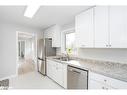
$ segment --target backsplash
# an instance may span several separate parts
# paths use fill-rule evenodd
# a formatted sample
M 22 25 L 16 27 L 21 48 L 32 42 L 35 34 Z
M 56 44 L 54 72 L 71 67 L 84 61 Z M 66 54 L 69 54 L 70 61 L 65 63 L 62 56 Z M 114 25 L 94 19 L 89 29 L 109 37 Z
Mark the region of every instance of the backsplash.
M 97 48 L 99 49 L 79 49 L 77 55 L 78 57 L 83 58 L 87 58 L 99 60 L 110 61 L 115 62 L 126 63 L 127 65 L 127 49 L 101 49 Z
M 90 59 L 100 60 L 105 61 L 117 62 L 127 64 L 127 49 L 101 49 L 97 48 L 99 49 L 93 49 L 95 48 L 91 49 L 86 48 L 88 49 L 83 48 L 85 49 L 78 49 L 77 54 L 78 55 L 74 55 L 77 57 L 85 59 L 85 58 Z M 61 51 L 60 48 L 57 48 L 57 55 L 60 55 Z
M 61 48 L 56 48 L 56 55 L 60 55 L 61 53 Z

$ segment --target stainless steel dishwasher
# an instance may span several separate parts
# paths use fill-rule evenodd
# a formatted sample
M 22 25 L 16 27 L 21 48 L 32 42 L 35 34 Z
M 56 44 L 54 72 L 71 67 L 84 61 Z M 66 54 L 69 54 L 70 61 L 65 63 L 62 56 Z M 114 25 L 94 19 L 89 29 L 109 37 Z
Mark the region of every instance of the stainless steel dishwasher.
M 67 89 L 88 89 L 88 70 L 81 69 L 76 67 L 70 66 L 68 65 L 67 71 L 68 69 L 67 74 Z

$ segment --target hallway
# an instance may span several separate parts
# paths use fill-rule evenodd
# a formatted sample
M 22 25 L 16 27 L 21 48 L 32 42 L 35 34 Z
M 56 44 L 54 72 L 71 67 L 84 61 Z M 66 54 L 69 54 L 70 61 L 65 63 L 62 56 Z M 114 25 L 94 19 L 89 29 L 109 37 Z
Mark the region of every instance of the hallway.
M 19 60 L 18 69 L 18 75 L 26 74 L 27 73 L 35 71 L 35 64 L 33 60 L 31 59 L 26 59 L 28 60 L 22 59 Z

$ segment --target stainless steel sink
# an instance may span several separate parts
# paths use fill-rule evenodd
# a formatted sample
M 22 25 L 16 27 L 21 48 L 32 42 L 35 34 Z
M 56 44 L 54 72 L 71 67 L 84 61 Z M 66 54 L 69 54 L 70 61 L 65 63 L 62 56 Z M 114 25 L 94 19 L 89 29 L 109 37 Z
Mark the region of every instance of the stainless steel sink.
M 58 58 L 54 58 L 54 59 L 62 61 L 68 61 L 72 60 L 67 57 L 60 57 Z

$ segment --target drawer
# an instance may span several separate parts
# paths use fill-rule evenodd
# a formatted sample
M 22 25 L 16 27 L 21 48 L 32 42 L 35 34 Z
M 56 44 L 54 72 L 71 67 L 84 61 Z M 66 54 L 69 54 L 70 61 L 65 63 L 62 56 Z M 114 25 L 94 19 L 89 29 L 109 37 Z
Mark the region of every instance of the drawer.
M 91 72 L 89 72 L 89 79 L 95 80 L 104 84 L 108 82 L 109 81 L 107 77 L 103 75 Z
M 113 89 L 115 89 L 111 87 L 101 83 L 97 81 L 91 79 L 89 82 L 88 90 L 89 89 L 103 89 L 104 90 Z
M 110 86 L 117 89 L 127 89 L 127 82 L 121 81 L 113 78 L 107 77 L 103 75 L 91 72 L 89 72 L 89 79 L 92 80 L 90 79 L 95 80 L 99 82 Z

